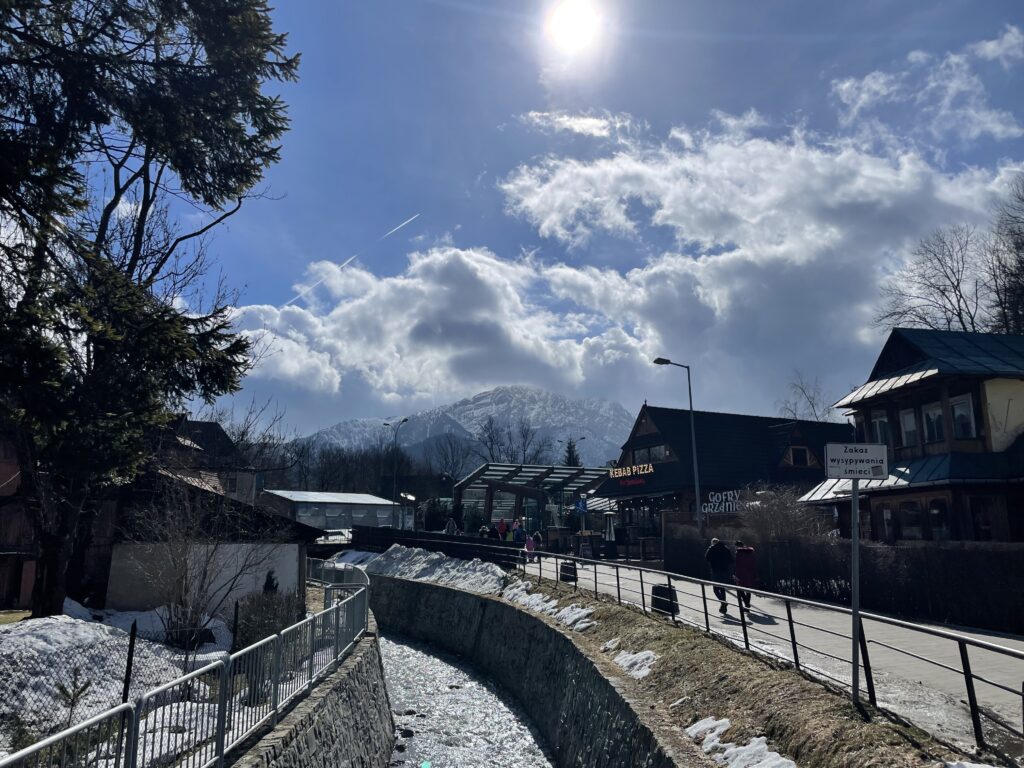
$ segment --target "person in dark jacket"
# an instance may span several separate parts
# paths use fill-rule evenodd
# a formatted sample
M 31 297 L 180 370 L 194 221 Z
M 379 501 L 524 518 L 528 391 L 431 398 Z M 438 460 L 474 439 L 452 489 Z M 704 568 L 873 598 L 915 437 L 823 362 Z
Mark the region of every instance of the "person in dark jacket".
M 712 581 L 723 583 L 733 583 L 733 573 L 734 558 L 725 543 L 714 537 L 711 544 L 705 554 L 705 558 L 709 566 Z M 728 608 L 726 600 L 727 594 L 725 588 L 715 585 L 714 592 L 720 603 L 719 613 L 727 614 Z
M 735 543 L 735 580 L 740 587 L 755 588 L 757 584 L 756 554 L 754 548 L 746 545 L 738 539 Z M 740 590 L 737 594 L 746 607 L 750 608 L 752 595 L 749 591 Z

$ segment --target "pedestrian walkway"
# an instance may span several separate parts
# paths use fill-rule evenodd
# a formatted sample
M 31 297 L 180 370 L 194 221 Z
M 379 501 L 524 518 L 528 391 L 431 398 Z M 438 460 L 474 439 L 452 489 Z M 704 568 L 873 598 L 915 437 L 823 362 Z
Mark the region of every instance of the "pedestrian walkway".
M 865 618 L 864 631 L 879 705 L 908 719 L 928 731 L 968 747 L 973 746 L 973 734 L 959 645 L 950 639 Z M 707 613 L 700 583 L 625 566 L 577 564 L 578 588 L 603 593 L 651 610 L 651 586 L 671 582 L 679 604 L 678 620 L 704 628 L 706 615 L 710 630 L 741 646 L 744 642 L 735 589 L 728 592 L 728 613 L 722 616 L 711 588 L 706 586 Z M 790 601 L 801 668 L 847 688 L 850 688 L 851 624 L 849 613 Z M 969 646 L 969 657 L 972 673 L 993 683 L 975 682 L 980 707 L 1018 730 L 1024 729 L 1021 697 L 1011 692 L 1024 689 L 1024 660 Z M 747 618 L 747 632 L 751 647 L 793 661 L 793 645 L 785 600 L 756 596 Z M 918 624 L 918 626 L 956 632 L 975 639 L 1024 652 L 1024 638 L 956 627 Z M 1024 755 L 1024 743 L 987 722 L 984 729 L 988 740 L 1014 755 Z M 528 573 L 550 579 L 556 578 L 554 558 L 548 557 L 525 566 Z

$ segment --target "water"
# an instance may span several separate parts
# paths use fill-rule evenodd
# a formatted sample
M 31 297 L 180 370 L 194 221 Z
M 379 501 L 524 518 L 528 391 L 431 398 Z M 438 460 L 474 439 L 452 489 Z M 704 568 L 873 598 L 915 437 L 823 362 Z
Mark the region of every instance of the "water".
M 502 697 L 490 684 L 475 677 L 465 664 L 453 657 L 399 637 L 387 637 L 380 640 L 387 688 L 399 737 L 391 765 L 421 768 L 427 765 L 431 768 L 550 768 L 553 764 L 522 710 Z

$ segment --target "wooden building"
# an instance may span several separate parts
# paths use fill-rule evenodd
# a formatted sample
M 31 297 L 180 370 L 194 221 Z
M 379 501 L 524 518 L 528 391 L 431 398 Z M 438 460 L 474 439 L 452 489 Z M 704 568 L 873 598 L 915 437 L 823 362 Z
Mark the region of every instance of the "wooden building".
M 1024 541 L 1024 336 L 894 328 L 884 345 L 867 381 L 833 406 L 849 412 L 855 421 L 858 441 L 887 444 L 889 452 L 889 476 L 861 483 L 861 535 L 877 541 L 928 540 Z M 850 480 L 826 480 L 803 497 L 803 501 L 818 505 L 837 505 L 845 535 L 849 535 Z

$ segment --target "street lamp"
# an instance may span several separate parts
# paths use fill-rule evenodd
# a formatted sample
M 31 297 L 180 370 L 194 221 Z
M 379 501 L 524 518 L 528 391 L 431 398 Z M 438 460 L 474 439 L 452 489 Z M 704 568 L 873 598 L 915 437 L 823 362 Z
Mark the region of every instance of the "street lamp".
M 695 417 L 693 407 L 690 365 L 676 363 L 666 358 L 659 357 L 652 360 L 655 365 L 670 365 L 686 369 L 691 429 L 691 449 L 693 461 L 693 468 L 696 502 L 696 511 L 700 535 L 703 537 L 705 532 L 705 522 L 702 510 L 695 433 Z
M 409 420 L 408 417 L 404 417 L 394 425 L 388 422 L 383 423 L 385 427 L 393 427 L 393 492 L 392 497 L 393 501 L 397 501 L 397 462 L 398 458 L 397 451 L 397 438 L 400 427 Z

